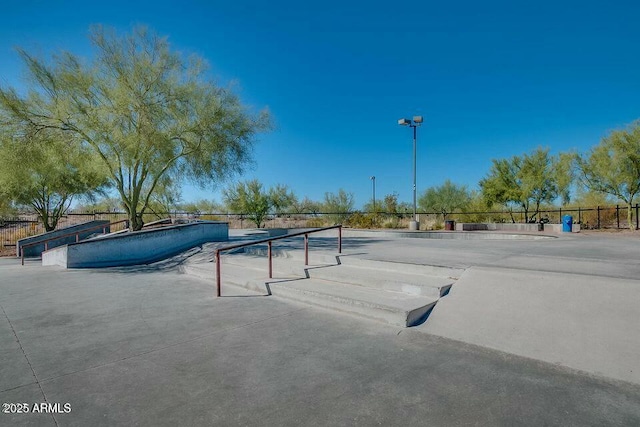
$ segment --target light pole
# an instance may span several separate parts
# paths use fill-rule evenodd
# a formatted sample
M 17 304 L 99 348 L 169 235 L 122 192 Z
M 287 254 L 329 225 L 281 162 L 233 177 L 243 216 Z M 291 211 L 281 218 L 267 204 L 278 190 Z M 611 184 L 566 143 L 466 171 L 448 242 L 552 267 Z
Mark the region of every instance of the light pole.
M 377 215 L 376 210 L 376 201 L 375 194 L 376 196 L 375 187 L 375 176 L 371 176 L 370 178 L 372 182 L 373 200 L 373 208 L 374 219 L 373 221 L 375 227 L 375 220 Z
M 404 126 L 408 126 L 413 128 L 413 219 L 410 223 L 409 228 L 411 230 L 418 230 L 419 226 L 417 214 L 417 202 L 416 204 L 417 197 L 416 174 L 416 162 L 417 140 L 417 127 L 423 123 L 423 116 L 414 116 L 413 120 L 404 118 L 398 120 L 398 124 Z

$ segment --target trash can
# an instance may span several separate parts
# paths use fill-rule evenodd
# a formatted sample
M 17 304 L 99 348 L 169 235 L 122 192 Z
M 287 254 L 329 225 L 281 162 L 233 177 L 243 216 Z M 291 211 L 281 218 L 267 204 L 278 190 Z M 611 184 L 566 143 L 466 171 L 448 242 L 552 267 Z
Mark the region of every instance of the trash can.
M 568 215 L 564 215 L 562 219 L 562 231 L 565 232 L 572 232 L 572 228 L 573 220 L 572 216 Z
M 445 230 L 450 231 L 454 231 L 455 229 L 455 221 L 451 220 L 446 220 L 445 223 Z

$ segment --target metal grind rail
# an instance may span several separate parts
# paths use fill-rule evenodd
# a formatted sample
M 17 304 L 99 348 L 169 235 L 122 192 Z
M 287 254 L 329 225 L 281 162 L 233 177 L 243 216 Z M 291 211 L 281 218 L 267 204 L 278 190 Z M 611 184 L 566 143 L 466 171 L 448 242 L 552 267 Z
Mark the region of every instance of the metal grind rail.
M 268 251 L 267 255 L 268 259 L 268 270 L 269 278 L 272 278 L 272 241 L 279 240 L 300 236 L 304 236 L 305 266 L 308 265 L 309 234 L 320 232 L 332 229 L 338 229 L 338 253 L 341 253 L 342 245 L 342 225 L 337 225 L 333 226 L 309 230 L 271 238 L 231 245 L 216 249 L 215 253 L 216 267 L 217 297 L 221 297 L 221 252 L 255 245 L 267 243 L 268 247 Z
M 122 220 L 114 222 L 108 224 L 100 225 L 84 229 L 78 231 L 57 236 L 44 240 L 23 245 L 20 248 L 21 258 L 21 262 L 24 266 L 24 249 L 30 247 L 44 244 L 44 251 L 48 251 L 48 244 L 49 242 L 73 236 L 75 235 L 76 239 L 75 240 L 77 244 L 79 241 L 79 235 L 86 232 L 101 229 L 103 234 L 106 234 L 106 228 L 115 225 L 122 223 L 127 223 L 128 225 L 129 220 Z

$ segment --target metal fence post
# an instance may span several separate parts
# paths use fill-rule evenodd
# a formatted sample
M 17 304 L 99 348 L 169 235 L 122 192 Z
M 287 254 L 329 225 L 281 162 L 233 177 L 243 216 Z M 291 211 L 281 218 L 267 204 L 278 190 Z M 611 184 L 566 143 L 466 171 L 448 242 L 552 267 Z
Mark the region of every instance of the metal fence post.
M 621 228 L 620 227 L 620 223 L 619 210 L 619 205 L 616 205 L 616 215 L 617 225 L 617 229 Z
M 638 215 L 639 211 L 639 207 L 638 203 L 636 203 L 635 210 L 636 228 L 636 229 L 640 228 L 640 225 Z
M 342 227 L 341 225 L 338 229 L 338 253 L 341 254 L 342 250 Z
M 601 228 L 600 213 L 600 206 L 597 206 L 597 229 L 599 229 Z

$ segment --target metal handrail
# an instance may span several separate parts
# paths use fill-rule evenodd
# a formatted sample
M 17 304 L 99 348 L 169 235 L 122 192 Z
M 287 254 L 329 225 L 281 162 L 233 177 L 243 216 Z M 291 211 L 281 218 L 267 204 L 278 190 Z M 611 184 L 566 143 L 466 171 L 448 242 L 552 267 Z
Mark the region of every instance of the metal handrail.
M 44 250 L 48 251 L 48 242 L 57 240 L 75 235 L 77 244 L 79 241 L 79 234 L 98 229 L 102 229 L 103 234 L 107 233 L 106 232 L 106 228 L 117 224 L 124 223 L 128 224 L 129 220 L 127 219 L 105 224 L 96 226 L 85 229 L 79 230 L 75 232 L 68 233 L 58 236 L 36 242 L 26 244 L 20 246 L 21 260 L 21 264 L 24 265 L 24 249 L 30 247 L 39 245 L 44 244 Z
M 219 248 L 215 252 L 216 268 L 217 296 L 221 297 L 221 265 L 220 258 L 221 252 L 240 248 L 260 244 L 267 243 L 268 247 L 268 268 L 269 278 L 272 278 L 272 242 L 276 240 L 286 239 L 304 235 L 305 265 L 308 265 L 308 235 L 314 233 L 332 229 L 338 229 L 338 253 L 341 253 L 342 245 L 342 225 L 336 225 L 334 226 L 326 227 L 280 236 L 249 242 L 240 243 Z

